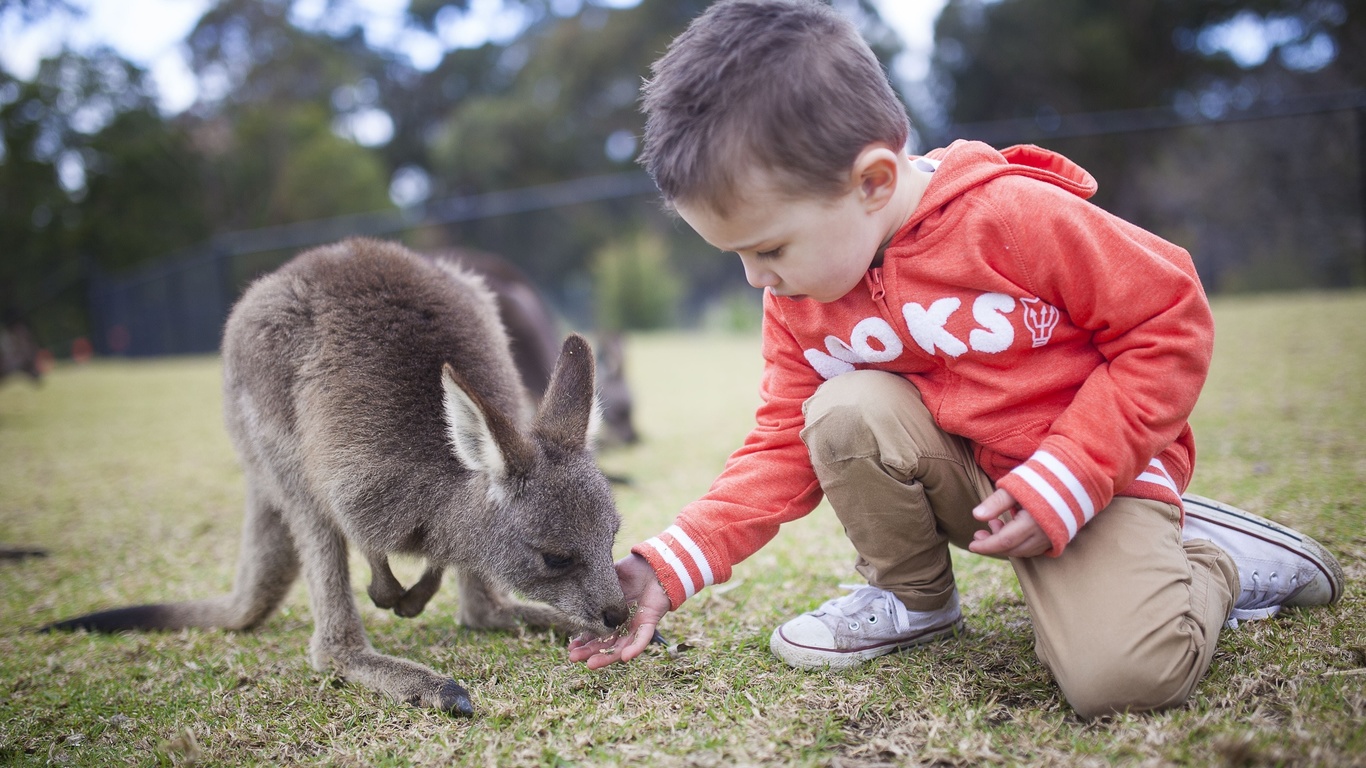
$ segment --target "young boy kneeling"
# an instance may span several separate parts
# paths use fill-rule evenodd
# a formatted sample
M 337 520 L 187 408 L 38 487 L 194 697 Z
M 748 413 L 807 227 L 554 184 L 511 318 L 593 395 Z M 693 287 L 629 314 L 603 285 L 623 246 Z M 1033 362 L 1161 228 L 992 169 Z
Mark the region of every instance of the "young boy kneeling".
M 1188 421 L 1210 364 L 1214 327 L 1205 295 L 1187 252 L 1086 202 L 1097 182 L 1066 158 L 1034 146 L 997 150 L 965 140 L 916 158 L 905 153 L 909 122 L 881 67 L 853 26 L 826 5 L 803 0 L 738 0 L 716 3 L 675 40 L 645 87 L 646 134 L 642 159 L 671 207 L 710 244 L 739 255 L 751 285 L 764 290 L 762 404 L 756 426 L 703 498 L 683 509 L 669 530 L 635 547 L 617 566 L 627 598 L 640 603 L 631 638 L 618 642 L 575 640 L 570 657 L 596 668 L 640 655 L 661 618 L 703 587 L 729 579 L 731 569 L 827 496 L 858 553 L 857 569 L 869 583 L 775 629 L 772 651 L 797 668 L 842 667 L 956 633 L 963 623 L 947 545 L 1011 560 L 1033 621 L 1037 652 L 1074 708 L 1084 716 L 1181 704 L 1207 670 L 1220 630 L 1229 620 L 1272 615 L 1283 605 L 1325 605 L 1341 597 L 1343 576 L 1335 560 L 1312 539 L 1248 513 L 1183 493 L 1193 473 L 1194 443 Z

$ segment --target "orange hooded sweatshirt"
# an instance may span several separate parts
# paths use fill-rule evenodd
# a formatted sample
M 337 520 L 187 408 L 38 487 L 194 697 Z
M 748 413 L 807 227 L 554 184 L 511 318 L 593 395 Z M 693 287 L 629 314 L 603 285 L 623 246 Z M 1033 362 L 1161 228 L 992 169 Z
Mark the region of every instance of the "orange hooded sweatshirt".
M 862 285 L 834 302 L 764 296 L 762 401 L 756 425 L 705 496 L 684 508 L 667 531 L 632 548 L 653 566 L 675 609 L 704 586 L 728 580 L 732 568 L 776 536 L 780 524 L 808 514 L 823 497 L 800 435 L 803 403 L 823 381 L 848 371 L 871 368 L 903 375 L 915 385 L 941 429 L 969 439 L 981 468 L 1029 512 L 1051 540 L 1050 556 L 1059 556 L 1081 527 L 1118 494 L 1178 504 L 1194 468 L 1194 441 L 1187 421 L 1207 374 L 1213 343 L 1213 319 L 1189 253 L 1085 201 L 1097 188 L 1090 174 L 1062 156 L 1030 145 L 997 151 L 982 143 L 958 141 L 915 162 L 935 169 L 922 201 L 886 248 L 882 265 L 869 270 Z

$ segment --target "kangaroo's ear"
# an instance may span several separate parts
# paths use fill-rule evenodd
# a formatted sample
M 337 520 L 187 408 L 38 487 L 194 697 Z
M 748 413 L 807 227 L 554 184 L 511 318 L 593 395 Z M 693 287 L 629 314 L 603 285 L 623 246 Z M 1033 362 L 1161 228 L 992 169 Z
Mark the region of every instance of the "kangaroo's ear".
M 596 430 L 601 418 L 594 390 L 594 359 L 592 349 L 584 338 L 576 333 L 566 338 L 546 392 L 538 409 L 534 428 L 537 433 L 556 444 L 572 449 L 583 449 Z
M 442 370 L 443 403 L 448 436 L 455 456 L 464 466 L 497 479 L 510 475 L 520 474 L 528 462 L 530 448 L 503 415 L 495 409 L 488 406 L 479 395 L 467 386 L 447 362 Z

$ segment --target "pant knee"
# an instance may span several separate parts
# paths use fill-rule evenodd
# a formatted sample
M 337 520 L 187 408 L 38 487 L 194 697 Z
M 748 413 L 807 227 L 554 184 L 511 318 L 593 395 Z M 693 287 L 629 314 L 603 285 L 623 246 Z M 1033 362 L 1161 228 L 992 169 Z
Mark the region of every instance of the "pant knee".
M 866 456 L 877 452 L 879 441 L 872 426 L 896 421 L 895 412 L 899 409 L 914 407 L 924 408 L 914 387 L 900 377 L 878 371 L 853 371 L 823 383 L 804 405 L 805 425 L 800 435 L 815 463 L 825 463 L 855 456 Z
M 1178 705 L 1187 700 L 1194 683 L 1186 677 L 1155 674 L 1125 659 L 1117 659 L 1107 663 L 1094 665 L 1088 668 L 1072 670 L 1067 676 L 1058 676 L 1057 680 L 1066 700 L 1079 715 L 1085 718 L 1092 718 L 1116 713 L 1150 711 Z

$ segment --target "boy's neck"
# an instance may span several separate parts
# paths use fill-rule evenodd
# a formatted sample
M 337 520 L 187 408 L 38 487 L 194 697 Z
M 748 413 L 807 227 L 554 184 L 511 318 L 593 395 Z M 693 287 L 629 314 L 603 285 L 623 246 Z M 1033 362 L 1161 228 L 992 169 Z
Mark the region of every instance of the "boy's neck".
M 881 267 L 885 249 L 909 220 L 921 201 L 931 178 L 931 174 L 916 168 L 910 155 L 902 152 L 898 159 L 898 169 L 897 186 L 891 202 L 887 207 L 886 231 L 880 248 L 871 266 Z

